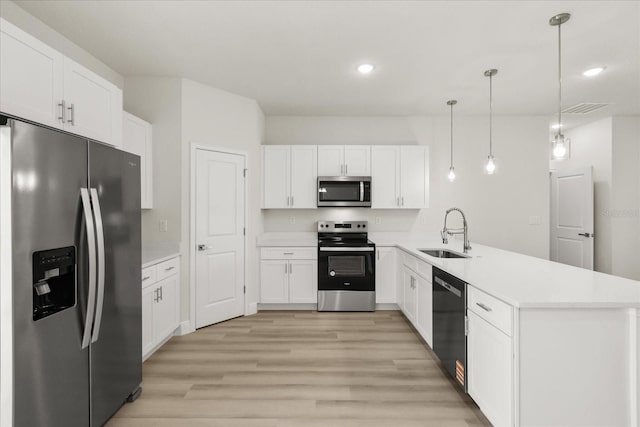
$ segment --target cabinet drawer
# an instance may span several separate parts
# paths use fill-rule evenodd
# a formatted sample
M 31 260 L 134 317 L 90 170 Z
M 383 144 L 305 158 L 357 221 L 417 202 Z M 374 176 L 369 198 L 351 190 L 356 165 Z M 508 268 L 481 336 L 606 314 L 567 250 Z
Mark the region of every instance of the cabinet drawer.
M 279 247 L 274 247 L 270 248 L 261 248 L 261 259 L 266 260 L 301 259 L 317 259 L 317 247 L 297 247 L 293 248 Z
M 509 305 L 485 293 L 470 285 L 467 288 L 467 303 L 468 309 L 472 311 L 479 316 L 496 327 L 509 336 L 512 336 L 512 326 L 513 308 Z
M 158 281 L 170 276 L 177 274 L 179 271 L 179 263 L 180 257 L 175 258 L 171 259 L 158 264 L 155 266 L 157 270 L 157 279 Z
M 425 279 L 428 283 L 432 283 L 432 266 L 426 262 L 418 260 L 415 262 L 417 263 L 417 267 L 416 272 Z
M 418 259 L 412 255 L 408 254 L 407 252 L 401 251 L 402 264 L 414 271 L 418 271 L 417 270 Z
M 156 282 L 157 280 L 157 272 L 156 267 L 155 265 L 146 268 L 142 270 L 142 288 L 144 288 Z

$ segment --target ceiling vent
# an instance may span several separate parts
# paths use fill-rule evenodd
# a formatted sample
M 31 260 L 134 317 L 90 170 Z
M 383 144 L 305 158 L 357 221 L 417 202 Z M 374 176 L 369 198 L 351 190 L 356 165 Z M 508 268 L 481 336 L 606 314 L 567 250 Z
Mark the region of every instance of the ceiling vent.
M 562 110 L 562 113 L 569 114 L 588 114 L 595 111 L 605 107 L 609 104 L 603 103 L 580 103 L 568 108 Z

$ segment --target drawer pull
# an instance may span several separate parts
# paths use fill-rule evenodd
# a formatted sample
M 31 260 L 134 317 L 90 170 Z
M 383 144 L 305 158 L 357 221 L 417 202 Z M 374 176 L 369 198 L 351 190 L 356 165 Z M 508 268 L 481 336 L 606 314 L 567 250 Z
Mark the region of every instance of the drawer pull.
M 164 269 L 166 270 L 164 271 L 170 271 L 174 269 L 176 267 L 172 266 Z
M 489 307 L 484 304 L 480 303 L 477 303 L 475 304 L 484 310 L 488 312 L 491 312 L 492 310 L 493 309 Z
M 146 280 L 150 279 L 150 276 L 146 276 L 142 278 L 142 281 L 146 281 Z
M 283 255 L 292 255 L 295 253 L 291 252 L 287 252 L 283 253 Z

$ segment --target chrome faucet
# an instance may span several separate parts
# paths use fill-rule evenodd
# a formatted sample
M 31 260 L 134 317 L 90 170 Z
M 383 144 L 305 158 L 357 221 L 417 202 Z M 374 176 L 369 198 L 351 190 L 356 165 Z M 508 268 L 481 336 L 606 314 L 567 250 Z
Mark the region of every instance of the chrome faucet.
M 448 244 L 448 235 L 463 234 L 464 241 L 463 246 L 463 252 L 466 254 L 471 247 L 468 238 L 468 226 L 465 215 L 461 209 L 453 207 L 447 210 L 445 215 L 444 222 L 444 227 L 441 233 L 443 244 Z M 463 229 L 447 229 L 447 218 L 449 214 L 454 211 L 456 211 L 461 214 L 463 222 Z

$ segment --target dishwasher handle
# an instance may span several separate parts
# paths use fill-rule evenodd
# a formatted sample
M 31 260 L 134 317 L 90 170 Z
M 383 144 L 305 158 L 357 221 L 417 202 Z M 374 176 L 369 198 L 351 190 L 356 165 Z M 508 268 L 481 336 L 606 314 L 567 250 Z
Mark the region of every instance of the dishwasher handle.
M 452 293 L 458 297 L 462 297 L 462 292 L 442 279 L 438 277 L 434 277 L 434 282 L 443 287 L 447 290 Z

